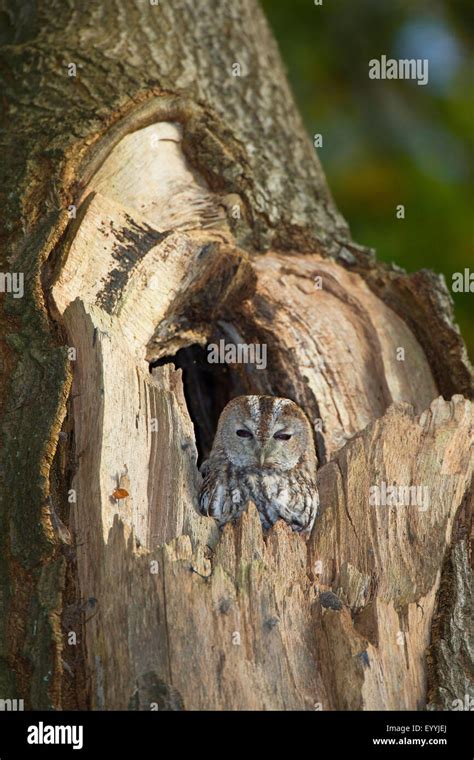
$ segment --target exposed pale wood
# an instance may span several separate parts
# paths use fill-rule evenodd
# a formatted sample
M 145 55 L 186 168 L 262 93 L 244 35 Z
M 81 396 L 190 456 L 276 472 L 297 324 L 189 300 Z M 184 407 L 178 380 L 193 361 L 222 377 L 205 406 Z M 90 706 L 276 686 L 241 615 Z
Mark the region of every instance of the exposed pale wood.
M 175 141 L 170 162 L 163 151 L 150 156 L 148 128 L 134 133 L 132 161 L 122 162 L 120 144 L 104 162 L 52 290 L 56 309 L 78 354 L 72 403 L 77 461 L 72 485 L 78 495 L 72 523 L 79 542 L 76 558 L 82 597 L 98 599 L 96 612 L 84 630 L 92 707 L 150 709 L 155 702 L 163 709 L 414 709 L 426 701 L 425 657 L 443 557 L 457 510 L 469 485 L 472 468 L 470 404 L 458 395 L 452 402 L 432 401 L 438 392 L 422 350 L 404 322 L 370 291 L 360 276 L 321 256 L 268 254 L 252 261 L 233 244 L 229 230 L 209 229 L 198 214 L 193 229 L 185 205 L 193 207 L 192 192 L 177 199 L 173 180 L 162 185 L 162 209 L 175 205 L 174 218 L 187 220 L 187 230 L 165 230 L 166 210 L 155 216 L 132 197 L 147 158 L 152 176 L 162 177 L 173 164 L 179 173 L 186 172 L 186 161 Z M 196 514 L 196 448 L 179 375 L 167 366 L 148 372 L 147 360 L 222 335 L 229 341 L 265 341 L 269 348 L 269 368 L 246 373 L 247 391 L 287 393 L 324 422 L 320 448 L 327 463 L 319 477 L 323 510 L 308 544 L 280 524 L 265 541 L 253 507 L 237 528 L 229 527 L 221 537 L 212 521 Z M 428 488 L 429 504 L 399 507 L 369 505 L 370 488 L 379 482 Z M 111 496 L 117 487 L 129 494 L 119 501 Z M 332 604 L 327 605 L 323 593 L 332 591 Z M 403 362 L 396 359 L 399 348 L 405 351 Z M 206 194 L 203 182 L 195 193 Z M 159 573 L 150 572 L 155 559 Z M 209 288 L 215 296 L 209 308 Z
M 256 260 L 257 286 L 255 297 L 242 306 L 243 338 L 255 336 L 269 344 L 271 350 L 268 375 L 268 387 L 304 399 L 313 419 L 321 418 L 324 426 L 322 437 L 327 458 L 343 444 L 345 440 L 384 412 L 389 404 L 395 401 L 408 401 L 419 411 L 423 410 L 438 393 L 427 361 L 416 339 L 403 321 L 371 292 L 363 280 L 340 265 L 313 255 L 289 257 L 272 253 Z M 397 358 L 400 349 L 404 352 L 401 359 Z
M 237 527 L 228 526 L 211 555 L 200 540 L 194 546 L 186 535 L 148 554 L 136 549 L 121 520 L 115 519 L 105 546 L 95 545 L 94 556 L 103 555 L 104 563 L 94 564 L 94 588 L 100 591 L 97 615 L 86 625 L 87 644 L 95 659 L 89 664 L 94 686 L 92 697 L 94 707 L 125 708 L 130 704 L 143 709 L 170 709 L 169 694 L 174 694 L 174 704 L 189 709 L 417 709 L 425 704 L 426 686 L 424 654 L 429 640 L 430 625 L 440 573 L 434 558 L 444 549 L 469 473 L 469 452 L 459 446 L 472 422 L 470 404 L 459 397 L 451 402 L 435 401 L 428 413 L 417 419 L 407 407 L 391 407 L 387 416 L 353 439 L 320 473 L 320 491 L 325 510 L 308 545 L 280 522 L 264 542 L 259 519 L 253 507 Z M 367 497 L 376 469 L 400 484 L 429 478 L 432 503 L 426 513 L 411 507 L 369 507 Z M 320 593 L 332 588 L 344 603 L 341 610 L 321 606 Z M 158 561 L 158 576 L 149 572 L 151 559 Z M 409 442 L 400 460 L 400 437 Z M 435 460 L 444 462 L 444 467 L 432 469 Z M 425 557 L 434 557 L 427 569 Z
M 126 135 L 115 147 L 87 186 L 87 193 L 92 192 L 102 193 L 126 208 L 135 210 L 152 225 L 162 230 L 201 226 L 217 226 L 225 221 L 224 208 L 216 204 L 216 196 L 208 191 L 206 184 L 187 164 L 182 149 L 182 127 L 178 124 L 159 122 Z

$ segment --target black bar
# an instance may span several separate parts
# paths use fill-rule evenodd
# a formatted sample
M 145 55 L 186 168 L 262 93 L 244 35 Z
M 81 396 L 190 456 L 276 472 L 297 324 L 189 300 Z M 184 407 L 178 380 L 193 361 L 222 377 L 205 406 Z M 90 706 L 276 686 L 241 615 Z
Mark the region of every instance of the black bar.
M 233 755 L 240 750 L 245 754 L 245 760 L 259 749 L 267 755 L 273 750 L 282 753 L 294 746 L 294 753 L 303 752 L 305 756 L 319 758 L 324 750 L 340 757 L 341 753 L 382 758 L 387 757 L 472 759 L 473 714 L 469 711 L 449 712 L 175 712 L 0 712 L 0 760 L 15 760 L 22 757 L 55 757 L 106 758 L 112 753 L 137 760 L 148 757 L 153 759 L 189 751 L 191 757 L 202 755 L 219 756 L 230 751 Z M 68 739 L 71 743 L 46 744 L 51 738 L 59 741 Z M 28 743 L 33 740 L 43 740 L 42 744 Z M 65 727 L 63 731 L 55 732 L 58 726 Z

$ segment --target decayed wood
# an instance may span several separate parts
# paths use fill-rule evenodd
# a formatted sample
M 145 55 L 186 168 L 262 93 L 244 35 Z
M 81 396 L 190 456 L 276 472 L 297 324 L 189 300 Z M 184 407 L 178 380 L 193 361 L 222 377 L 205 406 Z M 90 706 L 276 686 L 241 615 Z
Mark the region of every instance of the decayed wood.
M 468 433 L 471 413 L 469 402 L 459 398 L 449 403 L 438 399 L 420 420 L 407 408 L 392 407 L 388 415 L 351 441 L 320 473 L 320 494 L 326 508 L 308 546 L 281 523 L 264 542 L 258 517 L 253 507 L 236 528 L 229 526 L 210 552 L 206 544 L 183 536 L 149 553 L 137 550 L 121 519 L 116 518 L 104 546 L 101 531 L 96 531 L 96 543 L 87 547 L 88 564 L 94 574 L 92 587 L 99 596 L 98 612 L 86 627 L 86 640 L 92 648 L 93 707 L 163 709 L 415 709 L 424 705 L 426 691 L 424 658 L 440 571 L 434 558 L 443 550 L 468 478 L 468 452 L 460 444 Z M 369 507 L 367 494 L 374 475 L 373 460 L 388 481 L 419 481 L 429 473 L 431 504 L 425 512 L 413 507 Z M 331 588 L 338 593 L 343 606 L 334 610 L 321 594 Z M 433 457 L 444 462 L 443 471 L 431 472 Z M 410 441 L 400 461 L 400 439 Z M 104 557 L 100 564 L 90 562 L 91 554 Z M 427 568 L 426 556 L 434 559 Z
M 469 445 L 472 421 L 470 404 L 459 396 L 449 403 L 439 399 L 425 412 L 438 391 L 419 343 L 402 320 L 378 299 L 359 276 L 318 255 L 267 254 L 252 261 L 234 244 L 223 217 L 212 211 L 223 207 L 198 177 L 184 196 L 176 196 L 172 172 L 184 174 L 187 166 L 176 129 L 170 158 L 165 145 L 149 158 L 150 127 L 134 133 L 132 160 L 124 161 L 127 143 L 114 149 L 101 168 L 51 293 L 78 357 L 72 392 L 77 464 L 72 486 L 78 495 L 72 523 L 78 537 L 77 566 L 82 597 L 98 599 L 97 610 L 83 631 L 92 708 L 183 709 L 402 709 L 421 707 L 426 701 L 425 658 L 443 554 L 449 541 L 454 518 L 469 485 L 472 463 Z M 195 510 L 197 479 L 193 430 L 182 391 L 180 375 L 165 365 L 149 372 L 146 360 L 164 358 L 191 344 L 204 344 L 222 336 L 228 341 L 265 342 L 269 347 L 269 369 L 247 368 L 244 378 L 236 366 L 227 391 L 286 393 L 323 422 L 319 437 L 321 459 L 332 460 L 319 472 L 323 512 L 308 544 L 280 525 L 265 540 L 253 508 L 239 526 L 219 534 L 212 521 L 199 517 Z M 416 506 L 374 506 L 369 503 L 370 488 L 380 482 L 422 488 L 424 499 Z M 150 208 L 133 196 L 146 159 L 164 199 Z M 162 176 L 171 166 L 168 202 Z M 185 220 L 170 232 L 163 221 Z M 166 136 L 171 128 L 161 124 L 155 132 Z M 124 489 L 124 498 L 114 498 L 115 489 Z
M 0 346 L 7 381 L 1 385 L 4 497 L 0 512 L 0 605 L 0 696 L 25 697 L 27 706 L 151 709 L 383 709 L 432 706 L 448 708 L 469 689 L 469 647 L 462 641 L 468 618 L 466 530 L 472 469 L 471 404 L 456 393 L 472 394 L 472 376 L 444 284 L 429 272 L 410 275 L 377 263 L 370 252 L 353 243 L 329 193 L 318 162 L 296 114 L 271 34 L 252 0 L 232 5 L 187 0 L 158 7 L 106 0 L 91 10 L 62 0 L 55 8 L 38 3 L 37 17 L 11 12 L 13 35 L 5 57 L 7 102 L 21 130 L 10 137 L 2 180 L 10 269 L 26 272 L 26 298 L 5 304 L 0 317 L 9 339 Z M 313 421 L 320 465 L 319 484 L 323 511 L 307 544 L 279 523 L 265 540 L 252 506 L 240 525 L 218 532 L 213 522 L 196 514 L 196 433 L 204 450 L 221 405 L 238 392 L 276 393 L 294 398 Z M 268 344 L 268 368 L 218 366 L 210 385 L 193 352 L 219 339 Z M 429 488 L 429 508 L 370 505 L 369 488 L 382 483 Z M 78 65 L 78 79 L 59 73 L 56 51 Z M 242 78 L 231 77 L 232 63 L 241 62 Z M 74 650 L 67 640 L 71 631 L 80 634 Z M 78 217 L 70 220 L 65 210 L 73 203 Z

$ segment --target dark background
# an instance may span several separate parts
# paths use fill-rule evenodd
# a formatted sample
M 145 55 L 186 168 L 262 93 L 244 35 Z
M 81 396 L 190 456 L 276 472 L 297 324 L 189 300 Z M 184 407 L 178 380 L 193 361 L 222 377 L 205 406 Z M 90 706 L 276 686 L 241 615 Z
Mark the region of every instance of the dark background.
M 337 205 L 349 223 L 355 241 L 376 249 L 378 258 L 394 262 L 408 271 L 430 268 L 444 275 L 451 293 L 452 274 L 469 266 L 474 271 L 473 240 L 473 99 L 472 95 L 474 4 L 473 0 L 325 0 L 322 6 L 314 6 L 314 0 L 263 0 L 263 7 L 276 36 L 294 94 L 310 135 L 323 134 L 323 147 L 317 150 Z M 384 54 L 390 58 L 429 58 L 429 82 L 423 86 L 411 80 L 371 80 L 368 76 L 368 61 Z M 474 356 L 474 336 L 473 293 L 453 293 L 455 313 L 472 360 Z M 405 205 L 405 220 L 396 219 L 396 205 Z

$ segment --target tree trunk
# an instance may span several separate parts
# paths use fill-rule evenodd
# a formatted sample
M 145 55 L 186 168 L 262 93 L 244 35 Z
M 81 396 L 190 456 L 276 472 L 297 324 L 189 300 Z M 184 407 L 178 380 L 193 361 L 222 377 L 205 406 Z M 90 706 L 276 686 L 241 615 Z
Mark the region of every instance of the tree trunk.
M 316 156 L 299 120 L 268 25 L 253 0 L 224 4 L 207 0 L 155 4 L 109 1 L 85 4 L 41 1 L 27 15 L 20 3 L 12 2 L 2 22 L 6 159 L 2 179 L 5 225 L 3 272 L 24 273 L 25 297 L 2 300 L 2 434 L 0 697 L 24 699 L 28 708 L 139 709 L 449 709 L 468 693 L 471 652 L 468 642 L 472 436 L 472 374 L 443 280 L 426 270 L 412 275 L 377 262 L 373 253 L 354 243 L 331 198 Z M 308 541 L 279 522 L 265 537 L 253 504 L 238 525 L 219 531 L 212 520 L 196 514 L 197 458 L 208 453 L 220 410 L 237 393 L 266 393 L 293 398 L 314 423 L 321 511 Z M 259 344 L 268 348 L 267 364 L 208 364 L 206 346 L 224 340 L 226 345 Z M 383 503 L 390 485 L 406 496 L 398 504 Z

